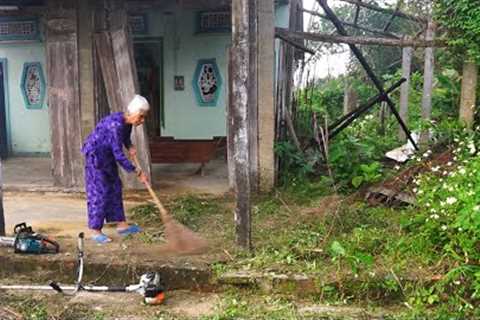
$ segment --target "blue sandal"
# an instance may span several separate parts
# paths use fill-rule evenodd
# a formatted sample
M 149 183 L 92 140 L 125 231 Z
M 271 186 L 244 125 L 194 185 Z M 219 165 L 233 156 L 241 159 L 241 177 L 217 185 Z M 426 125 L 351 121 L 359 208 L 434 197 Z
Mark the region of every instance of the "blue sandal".
M 111 239 L 104 234 L 98 234 L 91 237 L 91 239 L 95 241 L 99 244 L 104 244 L 108 243 L 112 241 L 112 239 Z
M 118 234 L 124 236 L 126 236 L 132 234 L 139 233 L 143 231 L 138 225 L 131 225 L 125 229 L 117 230 Z

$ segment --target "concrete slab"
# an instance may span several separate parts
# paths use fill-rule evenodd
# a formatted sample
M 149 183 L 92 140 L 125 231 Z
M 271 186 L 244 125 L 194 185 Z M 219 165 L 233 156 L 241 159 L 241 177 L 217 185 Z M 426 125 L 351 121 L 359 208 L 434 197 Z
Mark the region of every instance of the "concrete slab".
M 200 165 L 191 163 L 179 164 L 154 164 L 152 167 L 153 179 L 153 183 L 158 191 L 164 194 L 182 194 L 189 193 L 212 194 L 219 195 L 228 191 L 228 182 L 227 165 L 223 157 L 209 162 L 204 168 L 204 175 L 196 174 Z M 64 188 L 56 187 L 51 176 L 51 162 L 49 158 L 29 158 L 15 157 L 2 161 L 3 186 L 5 191 L 32 192 L 84 192 L 83 188 L 76 188 L 65 190 Z

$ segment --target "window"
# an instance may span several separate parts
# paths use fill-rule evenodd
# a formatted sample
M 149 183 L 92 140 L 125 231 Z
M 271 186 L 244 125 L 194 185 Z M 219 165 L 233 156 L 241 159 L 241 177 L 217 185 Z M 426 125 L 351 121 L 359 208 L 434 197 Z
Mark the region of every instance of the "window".
M 35 18 L 27 18 L 5 17 L 0 17 L 0 40 L 39 40 L 39 35 L 38 20 Z
M 217 11 L 213 12 L 199 12 L 198 21 L 198 33 L 204 33 L 219 32 L 223 33 L 231 31 L 231 16 L 230 12 L 226 11 Z

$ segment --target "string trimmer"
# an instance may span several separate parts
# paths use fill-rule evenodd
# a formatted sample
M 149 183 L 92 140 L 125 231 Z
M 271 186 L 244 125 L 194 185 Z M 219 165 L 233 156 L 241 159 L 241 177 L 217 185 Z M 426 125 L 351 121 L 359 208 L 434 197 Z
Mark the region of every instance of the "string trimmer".
M 138 284 L 117 287 L 105 286 L 83 285 L 82 281 L 84 269 L 84 234 L 80 233 L 78 237 L 77 252 L 77 279 L 74 286 L 67 286 L 59 285 L 57 282 L 53 281 L 47 286 L 37 285 L 0 285 L 0 290 L 52 290 L 65 295 L 75 295 L 78 291 L 97 292 L 135 292 L 142 295 L 144 298 L 144 303 L 152 305 L 160 304 L 165 300 L 164 286 L 158 273 L 154 272 L 149 272 L 142 275 Z
M 145 185 L 159 210 L 161 219 L 164 225 L 165 233 L 165 239 L 172 250 L 183 253 L 194 252 L 198 252 L 207 247 L 207 241 L 194 232 L 183 225 L 175 221 L 168 212 L 160 201 L 156 194 L 149 183 L 145 181 Z M 137 157 L 133 156 L 134 162 L 137 168 L 141 169 L 141 167 Z

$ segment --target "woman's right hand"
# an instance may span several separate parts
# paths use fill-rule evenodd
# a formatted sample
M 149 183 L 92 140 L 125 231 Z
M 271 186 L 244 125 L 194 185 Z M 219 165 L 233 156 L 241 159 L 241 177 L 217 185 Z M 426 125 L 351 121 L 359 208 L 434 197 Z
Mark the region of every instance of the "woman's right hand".
M 143 171 L 140 171 L 138 175 L 138 177 L 139 181 L 146 185 L 150 183 L 149 182 L 148 178 L 144 173 Z

